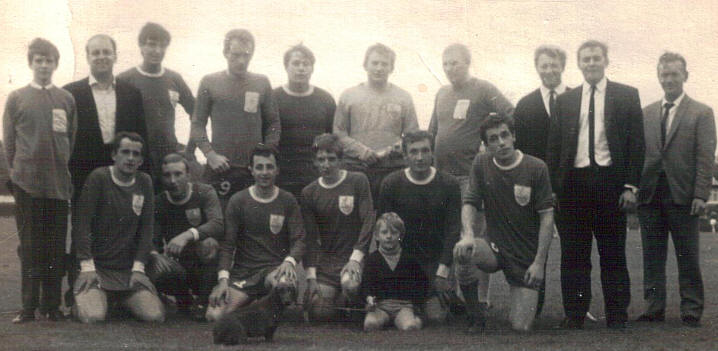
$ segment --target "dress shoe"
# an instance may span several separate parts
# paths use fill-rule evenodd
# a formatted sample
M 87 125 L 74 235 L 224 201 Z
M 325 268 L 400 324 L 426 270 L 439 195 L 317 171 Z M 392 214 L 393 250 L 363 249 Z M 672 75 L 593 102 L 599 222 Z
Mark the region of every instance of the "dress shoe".
M 663 313 L 655 313 L 653 314 L 644 314 L 637 318 L 636 321 L 639 322 L 664 322 L 665 320 L 665 314 Z
M 681 318 L 684 325 L 690 327 L 697 328 L 701 326 L 700 321 L 698 318 L 691 316 L 685 316 Z
M 566 317 L 563 320 L 557 327 L 558 329 L 575 330 L 579 330 L 583 329 L 584 325 L 584 320 L 582 319 Z
M 56 309 L 48 312 L 46 314 L 47 319 L 54 322 L 61 321 L 65 320 L 65 316 L 60 310 Z
M 31 311 L 21 310 L 15 318 L 13 318 L 12 323 L 17 324 L 25 323 L 30 322 L 35 320 L 35 315 L 34 311 Z

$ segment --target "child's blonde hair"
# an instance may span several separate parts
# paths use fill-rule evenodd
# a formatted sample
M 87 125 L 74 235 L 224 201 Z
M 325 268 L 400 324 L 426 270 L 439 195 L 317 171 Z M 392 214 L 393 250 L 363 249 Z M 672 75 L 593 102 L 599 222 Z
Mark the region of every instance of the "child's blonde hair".
M 388 212 L 381 215 L 377 220 L 376 224 L 374 228 L 374 235 L 377 235 L 381 224 L 386 225 L 390 230 L 399 232 L 400 238 L 404 236 L 406 230 L 405 225 L 402 219 L 394 212 Z

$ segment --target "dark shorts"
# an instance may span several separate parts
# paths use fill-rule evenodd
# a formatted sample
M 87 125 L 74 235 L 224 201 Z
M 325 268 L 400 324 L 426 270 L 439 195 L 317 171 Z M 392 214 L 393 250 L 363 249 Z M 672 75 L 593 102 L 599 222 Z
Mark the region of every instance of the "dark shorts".
M 524 278 L 526 272 L 529 266 L 510 256 L 505 254 L 499 250 L 498 246 L 492 242 L 488 242 L 497 260 L 498 268 L 503 271 L 505 278 L 509 285 L 517 287 L 521 287 L 539 291 L 541 287 L 530 286 L 525 283 Z

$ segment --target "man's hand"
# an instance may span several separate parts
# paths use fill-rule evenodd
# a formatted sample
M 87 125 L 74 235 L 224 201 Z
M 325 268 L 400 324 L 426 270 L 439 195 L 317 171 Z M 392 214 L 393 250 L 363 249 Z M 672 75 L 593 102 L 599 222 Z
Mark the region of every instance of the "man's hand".
M 448 306 L 450 302 L 451 298 L 451 292 L 452 288 L 447 279 L 443 277 L 439 276 L 435 276 L 433 283 L 433 287 L 442 306 Z
M 322 297 L 320 289 L 316 279 L 307 279 L 307 286 L 305 291 L 303 304 L 305 310 L 309 310 L 313 302 L 314 296 Z
M 690 214 L 695 216 L 700 215 L 704 212 L 706 205 L 704 200 L 698 198 L 694 198 L 692 202 Z
M 213 171 L 221 173 L 230 170 L 229 162 L 228 158 L 222 155 L 215 152 L 215 151 L 211 151 L 206 155 L 207 163 Z
M 349 273 L 351 277 L 361 277 L 361 273 L 362 269 L 360 263 L 354 260 L 349 260 L 342 269 L 340 273 L 340 277 L 342 277 L 345 273 Z
M 371 312 L 375 311 L 377 306 L 375 301 L 375 297 L 373 296 L 367 296 L 366 299 L 366 310 L 367 312 Z
M 95 285 L 99 283 L 99 279 L 97 275 L 96 271 L 91 271 L 87 272 L 80 272 L 75 282 L 73 290 L 75 295 L 79 294 L 85 291 Z
M 524 281 L 528 286 L 537 288 L 541 286 L 544 280 L 545 274 L 544 264 L 540 264 L 534 261 L 529 267 L 526 272 L 524 276 Z
M 179 257 L 184 248 L 187 244 L 189 242 L 194 239 L 193 233 L 189 231 L 186 231 L 178 235 L 173 238 L 167 243 L 165 251 L 166 251 L 168 255 L 172 256 Z
M 285 261 L 278 267 L 276 276 L 277 282 L 283 276 L 285 276 L 288 282 L 296 282 L 296 270 L 294 266 L 291 262 Z
M 132 271 L 129 283 L 130 289 L 134 289 L 138 286 L 142 286 L 151 292 L 156 295 L 157 293 L 155 287 L 145 273 L 140 272 L 136 271 Z
M 229 290 L 228 279 L 224 278 L 219 280 L 218 284 L 214 287 L 209 297 L 209 302 L 211 307 L 217 307 L 221 305 L 227 304 L 229 301 Z
M 619 199 L 619 206 L 622 211 L 627 212 L 632 211 L 636 209 L 637 202 L 635 194 L 629 189 L 625 189 Z
M 466 264 L 470 263 L 475 245 L 475 239 L 468 237 L 462 239 L 458 242 L 456 244 L 453 251 L 453 254 L 457 261 L 462 264 Z

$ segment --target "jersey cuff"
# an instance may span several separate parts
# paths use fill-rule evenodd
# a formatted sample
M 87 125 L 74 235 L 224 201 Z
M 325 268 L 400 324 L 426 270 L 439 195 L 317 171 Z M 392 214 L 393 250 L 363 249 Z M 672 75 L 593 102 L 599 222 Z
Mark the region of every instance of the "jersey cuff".
M 364 257 L 364 253 L 360 250 L 354 249 L 351 255 L 349 260 L 353 260 L 359 263 L 361 263 L 361 262 Z
M 444 278 L 448 278 L 449 274 L 449 268 L 444 264 L 439 264 L 438 268 L 436 272 L 436 276 Z
M 145 273 L 145 264 L 140 261 L 134 261 L 132 269 L 132 273 L 133 272 Z
M 199 231 L 195 228 L 191 228 L 188 230 L 192 233 L 194 241 L 198 241 L 199 239 Z
M 631 190 L 631 193 L 632 191 L 634 195 L 635 194 L 638 192 L 638 188 L 635 186 L 630 184 L 626 184 L 625 183 L 624 188 Z
M 218 273 L 218 280 L 225 279 L 229 279 L 230 275 L 229 271 L 227 270 L 220 270 Z
M 306 276 L 307 274 L 307 279 L 316 279 L 317 277 L 317 268 L 315 267 L 308 267 L 306 271 L 307 271 Z
M 287 256 L 284 260 L 285 262 L 289 262 L 294 266 L 298 265 L 297 264 L 296 260 L 292 257 L 291 256 Z
M 80 262 L 81 272 L 93 272 L 97 269 L 95 269 L 94 260 L 92 259 L 85 259 L 87 260 L 83 260 Z
M 553 212 L 554 210 L 553 206 L 548 208 L 536 211 L 539 213 Z

